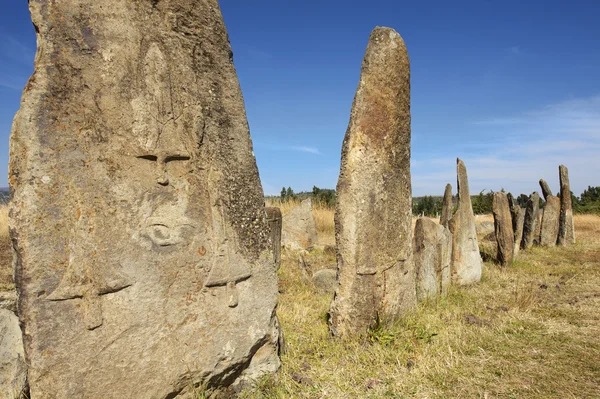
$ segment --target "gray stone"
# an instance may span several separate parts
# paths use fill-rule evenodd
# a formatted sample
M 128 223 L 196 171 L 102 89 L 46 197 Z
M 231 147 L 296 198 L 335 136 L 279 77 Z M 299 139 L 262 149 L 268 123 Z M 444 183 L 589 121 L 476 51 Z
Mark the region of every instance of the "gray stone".
M 514 235 L 513 256 L 513 260 L 519 252 L 522 240 L 525 212 L 525 210 L 519 206 L 517 202 L 510 193 L 507 195 L 510 206 L 511 212 L 511 218 Z
M 548 183 L 541 179 L 540 184 L 546 200 L 543 211 L 541 224 L 540 225 L 540 245 L 546 247 L 553 247 L 557 244 L 559 226 L 560 210 L 560 198 L 552 195 Z
M 538 219 L 539 209 L 539 195 L 537 192 L 533 192 L 530 196 L 528 201 L 524 219 L 523 236 L 521 244 L 521 249 L 530 249 L 534 245 L 535 237 L 536 230 L 538 230 L 538 225 L 539 217 Z
M 4 309 L 0 309 L 0 399 L 15 399 L 20 398 L 26 387 L 27 371 L 25 360 L 21 330 L 19 324 L 18 318 L 11 311 Z
M 560 197 L 561 203 L 559 223 L 559 230 L 557 244 L 561 246 L 568 246 L 575 243 L 574 223 L 572 207 L 572 202 L 568 170 L 566 166 L 560 164 L 559 168 L 560 188 Z
M 315 286 L 320 292 L 329 293 L 334 293 L 337 287 L 337 269 L 321 269 L 313 274 L 313 282 Z
M 481 221 L 483 222 L 476 223 L 475 228 L 476 226 L 476 233 L 479 235 L 486 235 L 492 232 L 494 232 L 494 224 L 493 222 L 485 221 Z
M 450 268 L 452 245 L 452 236 L 449 230 L 443 226 L 438 224 L 427 218 L 419 218 L 416 222 L 413 240 L 413 253 L 415 265 L 416 277 L 416 292 L 418 301 L 422 302 L 428 299 L 441 295 L 446 295 L 448 287 L 450 283 Z
M 458 208 L 456 212 L 449 223 L 449 229 L 453 236 L 452 255 L 452 278 L 453 282 L 459 285 L 463 285 L 475 283 L 480 280 L 482 271 L 482 263 L 477 236 L 474 216 L 469 189 L 467 171 L 465 166 L 462 160 L 457 159 L 458 204 Z
M 541 188 L 544 199 L 545 200 L 547 201 L 548 198 L 552 196 L 552 192 L 549 185 L 544 179 L 540 179 L 539 183 Z
M 283 216 L 282 239 L 282 245 L 287 249 L 292 250 L 307 249 L 317 244 L 318 238 L 316 226 L 312 210 L 312 200 L 309 198 L 304 200 L 297 206 L 293 208 Z
M 211 391 L 241 384 L 278 369 L 277 278 L 272 258 L 262 190 L 248 128 L 243 101 L 222 16 L 217 0 L 181 0 L 159 1 L 66 0 L 29 2 L 38 42 L 35 71 L 24 91 L 20 109 L 15 117 L 11 136 L 9 181 L 14 194 L 9 222 L 16 249 L 16 285 L 19 291 L 19 317 L 22 324 L 32 398 L 188 398 L 193 387 L 206 383 Z
M 281 262 L 281 250 L 282 228 L 282 217 L 281 210 L 277 207 L 266 207 L 267 220 L 269 224 L 271 236 L 271 242 L 273 254 L 273 257 L 276 269 L 279 270 Z
M 510 265 L 512 263 L 514 252 L 514 233 L 513 229 L 511 211 L 508 198 L 506 194 L 502 192 L 495 192 L 493 198 L 493 210 L 495 233 L 497 245 L 497 260 L 501 265 L 506 266 Z
M 449 222 L 452 217 L 453 209 L 453 202 L 452 187 L 450 183 L 446 185 L 442 204 L 442 208 L 440 220 L 440 225 L 445 226 L 443 227 L 448 227 Z
M 343 142 L 340 174 L 337 186 L 336 217 L 336 235 L 339 284 L 330 311 L 330 329 L 334 336 L 345 336 L 365 333 L 379 316 L 383 321 L 398 317 L 416 305 L 414 267 L 412 259 L 412 235 L 410 157 L 410 80 L 409 61 L 405 45 L 400 35 L 391 29 L 376 27 L 371 34 L 363 63 L 359 85 L 355 96 L 348 128 Z

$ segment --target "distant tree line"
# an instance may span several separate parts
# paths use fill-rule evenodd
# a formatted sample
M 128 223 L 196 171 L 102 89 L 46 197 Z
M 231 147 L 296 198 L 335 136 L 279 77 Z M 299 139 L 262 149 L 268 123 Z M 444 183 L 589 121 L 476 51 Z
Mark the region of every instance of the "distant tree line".
M 283 187 L 280 194 L 279 198 L 281 202 L 301 200 L 311 197 L 314 204 L 324 207 L 328 207 L 332 208 L 335 206 L 336 198 L 336 193 L 334 189 L 324 189 L 314 186 L 311 192 L 303 192 L 295 193 L 293 189 L 290 187 L 287 188 Z
M 571 192 L 573 210 L 575 213 L 600 214 L 600 186 L 595 187 L 589 186 L 578 198 Z

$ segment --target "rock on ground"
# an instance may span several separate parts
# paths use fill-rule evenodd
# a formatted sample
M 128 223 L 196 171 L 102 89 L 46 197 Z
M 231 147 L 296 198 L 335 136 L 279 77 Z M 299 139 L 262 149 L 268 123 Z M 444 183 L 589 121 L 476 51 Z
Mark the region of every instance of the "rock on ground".
M 514 251 L 514 235 L 511 212 L 507 195 L 502 192 L 495 192 L 493 199 L 493 210 L 495 233 L 497 245 L 497 260 L 501 265 L 506 266 L 510 265 L 512 263 Z
M 574 221 L 573 219 L 572 202 L 568 170 L 566 166 L 560 164 L 559 168 L 560 188 L 560 195 L 561 205 L 560 209 L 559 230 L 557 244 L 561 246 L 568 246 L 575 243 Z
M 38 44 L 35 71 L 24 90 L 20 109 L 15 117 L 11 136 L 9 181 L 14 194 L 9 223 L 17 253 L 16 280 L 32 398 L 189 398 L 192 388 L 206 383 L 211 391 L 236 386 L 278 370 L 277 278 L 272 258 L 262 190 L 227 33 L 217 0 L 123 1 L 97 0 L 29 1 Z
M 313 274 L 313 282 L 316 288 L 320 291 L 326 293 L 334 293 L 337 287 L 337 269 L 321 269 Z
M 307 249 L 318 243 L 318 238 L 316 226 L 312 210 L 312 200 L 309 198 L 304 200 L 297 206 L 293 208 L 287 213 L 283 215 L 282 240 L 282 245 L 286 248 L 290 250 Z
M 413 253 L 415 265 L 416 279 L 416 292 L 418 301 L 422 302 L 428 299 L 441 295 L 446 295 L 448 287 L 450 283 L 450 266 L 452 246 L 452 236 L 449 230 L 443 226 L 438 224 L 427 218 L 419 218 L 416 222 L 413 240 Z
M 475 283 L 479 281 L 481 277 L 482 267 L 482 260 L 480 255 L 474 216 L 471 201 L 468 182 L 467 170 L 462 160 L 457 159 L 458 204 L 458 209 L 450 221 L 449 225 L 449 229 L 453 236 L 451 272 L 453 282 L 459 285 L 463 285 Z
M 408 55 L 402 38 L 393 29 L 378 27 L 372 31 L 362 66 L 361 75 L 352 109 L 349 125 L 343 142 L 340 174 L 337 187 L 336 215 L 335 220 L 339 284 L 330 311 L 330 329 L 334 336 L 345 336 L 365 333 L 378 317 L 385 319 L 398 317 L 416 305 L 414 270 L 411 253 L 412 233 L 412 202 L 410 168 L 410 76 Z

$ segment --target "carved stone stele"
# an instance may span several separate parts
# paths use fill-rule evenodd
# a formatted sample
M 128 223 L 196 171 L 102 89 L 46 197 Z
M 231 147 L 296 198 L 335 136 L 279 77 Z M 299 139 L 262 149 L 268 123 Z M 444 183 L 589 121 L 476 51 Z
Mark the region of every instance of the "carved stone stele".
M 408 54 L 403 39 L 393 29 L 378 27 L 372 31 L 363 62 L 360 79 L 353 105 L 348 128 L 343 142 L 340 174 L 337 185 L 337 196 L 335 217 L 338 273 L 339 284 L 330 311 L 330 328 L 333 335 L 342 336 L 362 334 L 379 319 L 384 320 L 397 317 L 416 305 L 414 268 L 412 258 L 410 151 L 410 75 Z
M 418 301 L 422 302 L 428 299 L 440 296 L 445 296 L 451 281 L 450 276 L 450 267 L 452 247 L 452 235 L 448 229 L 428 218 L 418 218 L 416 222 L 413 240 L 413 255 L 415 264 L 416 280 L 416 292 Z
M 187 398 L 195 385 L 221 389 L 278 369 L 277 284 L 261 188 L 240 89 L 223 20 L 217 0 L 121 1 L 97 0 L 29 1 L 38 44 L 35 72 L 27 84 L 13 126 L 10 149 L 10 184 L 13 191 L 9 225 L 16 254 L 16 284 L 19 292 L 18 311 L 23 330 L 32 398 Z

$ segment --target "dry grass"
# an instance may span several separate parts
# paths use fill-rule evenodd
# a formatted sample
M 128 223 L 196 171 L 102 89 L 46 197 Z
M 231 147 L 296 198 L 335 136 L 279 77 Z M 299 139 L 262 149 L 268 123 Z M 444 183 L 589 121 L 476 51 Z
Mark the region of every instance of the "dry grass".
M 374 330 L 358 341 L 333 340 L 328 334 L 327 317 L 331 296 L 319 294 L 302 276 L 293 253 L 284 253 L 280 273 L 280 304 L 278 312 L 288 343 L 288 352 L 282 356 L 283 365 L 280 374 L 260 381 L 257 389 L 245 393 L 247 398 L 542 398 L 600 398 L 600 315 L 597 310 L 600 305 L 600 216 L 576 216 L 578 244 L 570 248 L 534 249 L 523 252 L 511 268 L 503 269 L 486 263 L 481 284 L 469 287 L 452 287 L 449 297 L 424 304 L 402 320 Z M 315 270 L 335 261 L 334 257 L 315 250 L 311 255 Z
M 8 226 L 8 205 L 0 205 L 0 290 L 9 289 L 13 289 L 12 264 L 12 254 L 10 246 Z

